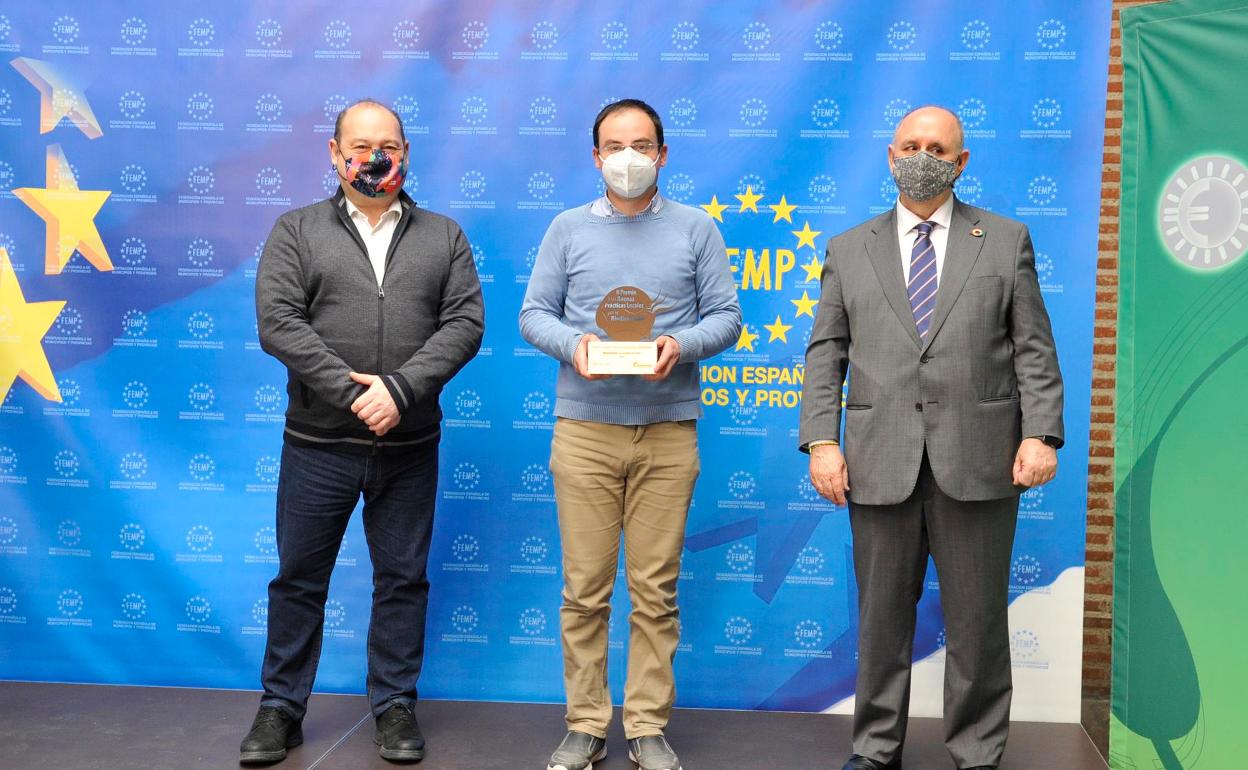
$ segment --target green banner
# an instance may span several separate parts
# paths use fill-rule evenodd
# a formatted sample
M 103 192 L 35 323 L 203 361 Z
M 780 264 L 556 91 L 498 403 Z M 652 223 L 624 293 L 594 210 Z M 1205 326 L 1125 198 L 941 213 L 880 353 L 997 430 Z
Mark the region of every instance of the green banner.
M 1111 767 L 1220 770 L 1248 766 L 1248 732 L 1243 723 L 1248 676 L 1243 648 L 1248 636 L 1248 560 L 1242 555 L 1248 538 L 1248 124 L 1248 3 L 1243 0 L 1181 0 L 1123 10 L 1124 102 L 1116 457 L 1116 536 Z

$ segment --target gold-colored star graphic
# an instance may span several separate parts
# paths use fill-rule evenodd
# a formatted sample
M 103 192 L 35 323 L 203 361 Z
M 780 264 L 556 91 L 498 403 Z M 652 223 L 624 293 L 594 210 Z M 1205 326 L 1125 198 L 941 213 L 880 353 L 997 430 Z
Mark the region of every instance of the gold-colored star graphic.
M 791 231 L 793 235 L 798 236 L 798 243 L 795 249 L 799 249 L 804 246 L 808 246 L 813 250 L 817 250 L 814 240 L 817 236 L 822 234 L 822 231 L 815 231 L 811 229 L 808 221 L 806 221 L 802 230 L 798 231 Z
M 792 223 L 792 212 L 799 207 L 795 204 L 787 204 L 786 196 L 782 195 L 780 202 L 777 204 L 768 205 L 768 208 L 772 209 L 775 215 L 772 223 L 777 223 L 783 220 Z
M 6 250 L 0 248 L 0 401 L 5 397 L 15 380 L 20 377 L 46 399 L 58 402 L 62 400 L 58 386 L 40 342 L 65 305 L 65 301 L 26 302 Z
M 41 96 L 40 117 L 40 134 L 50 133 L 65 116 L 90 139 L 100 138 L 103 132 L 82 89 L 73 83 L 71 79 L 50 62 L 20 56 L 11 62 L 12 66 L 40 91 Z
M 800 317 L 804 315 L 814 317 L 813 309 L 818 304 L 818 300 L 810 298 L 807 291 L 803 290 L 802 299 L 790 300 L 797 308 L 796 317 Z
M 749 331 L 748 325 L 743 325 L 740 335 L 735 347 L 735 351 L 747 350 L 754 353 L 755 347 L 755 343 L 759 335 Z
M 812 255 L 810 262 L 801 266 L 806 272 L 805 281 L 809 282 L 813 281 L 816 282 L 821 279 L 822 265 L 816 256 Z
M 783 324 L 781 317 L 777 315 L 774 323 L 770 325 L 764 325 L 763 328 L 767 329 L 770 335 L 768 342 L 774 342 L 777 340 L 787 343 L 787 333 L 792 327 L 792 325 Z
M 110 191 L 80 190 L 75 177 L 59 145 L 55 144 L 47 148 L 46 188 L 19 188 L 11 191 L 46 222 L 45 255 L 45 274 L 59 275 L 74 253 L 78 251 L 97 269 L 104 272 L 111 271 L 113 266 L 94 222 L 94 218 L 110 195 Z
M 719 204 L 717 197 L 713 195 L 710 204 L 700 204 L 700 207 L 707 211 L 710 216 L 723 224 L 723 212 L 730 207 L 725 204 Z
M 747 191 L 743 194 L 736 194 L 735 196 L 741 204 L 738 213 L 743 213 L 750 210 L 754 213 L 759 213 L 757 204 L 763 197 L 763 195 L 753 193 L 752 186 L 747 186 Z

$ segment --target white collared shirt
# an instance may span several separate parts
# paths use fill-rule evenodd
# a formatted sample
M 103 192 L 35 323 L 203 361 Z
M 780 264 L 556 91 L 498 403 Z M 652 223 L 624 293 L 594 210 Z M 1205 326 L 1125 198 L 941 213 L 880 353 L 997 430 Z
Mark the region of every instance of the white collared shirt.
M 382 215 L 375 226 L 370 224 L 367 215 L 348 198 L 346 204 L 348 215 L 364 242 L 380 288 L 384 277 L 386 257 L 398 222 L 402 215 L 402 206 L 397 197 Z
M 896 217 L 898 241 L 900 248 L 904 283 L 909 284 L 912 250 L 918 234 L 917 225 L 925 221 L 930 221 L 935 223 L 930 236 L 935 253 L 938 286 L 942 274 L 954 201 L 952 193 L 930 217 L 925 220 L 910 211 L 899 199 L 896 205 Z
M 645 214 L 658 213 L 663 205 L 662 195 L 656 190 L 655 194 L 645 208 L 636 215 L 628 215 L 619 211 L 605 194 L 593 202 L 590 210 L 592 214 L 605 218 L 632 216 L 638 216 Z

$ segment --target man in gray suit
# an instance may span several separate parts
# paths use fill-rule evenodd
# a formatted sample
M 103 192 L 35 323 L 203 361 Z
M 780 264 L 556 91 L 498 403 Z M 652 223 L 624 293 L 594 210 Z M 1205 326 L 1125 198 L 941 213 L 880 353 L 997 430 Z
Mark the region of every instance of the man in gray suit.
M 915 616 L 929 553 L 937 568 L 946 627 L 945 742 L 958 768 L 996 768 L 1005 749 L 1011 694 L 1007 589 L 1019 493 L 1053 479 L 1063 438 L 1063 388 L 1050 323 L 1040 293 L 1029 232 L 1024 225 L 957 201 L 951 187 L 969 159 L 958 117 L 942 107 L 922 107 L 902 118 L 887 153 L 900 192 L 897 207 L 832 239 L 827 248 L 820 301 L 807 353 L 799 443 L 810 455 L 810 478 L 821 496 L 849 507 L 859 599 L 859 658 L 852 755 L 844 770 L 891 770 L 900 766 L 907 721 Z M 841 388 L 848 372 L 849 392 L 842 410 Z M 845 411 L 844 455 L 839 440 Z

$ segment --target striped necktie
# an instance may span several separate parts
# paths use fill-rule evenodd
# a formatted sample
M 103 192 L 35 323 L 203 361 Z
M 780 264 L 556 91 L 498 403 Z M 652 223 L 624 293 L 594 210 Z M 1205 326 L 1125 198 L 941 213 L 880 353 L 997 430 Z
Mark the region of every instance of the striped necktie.
M 917 235 L 913 246 L 907 290 L 919 337 L 925 341 L 934 308 L 938 284 L 935 248 L 930 236 L 935 224 L 929 220 L 916 225 Z

